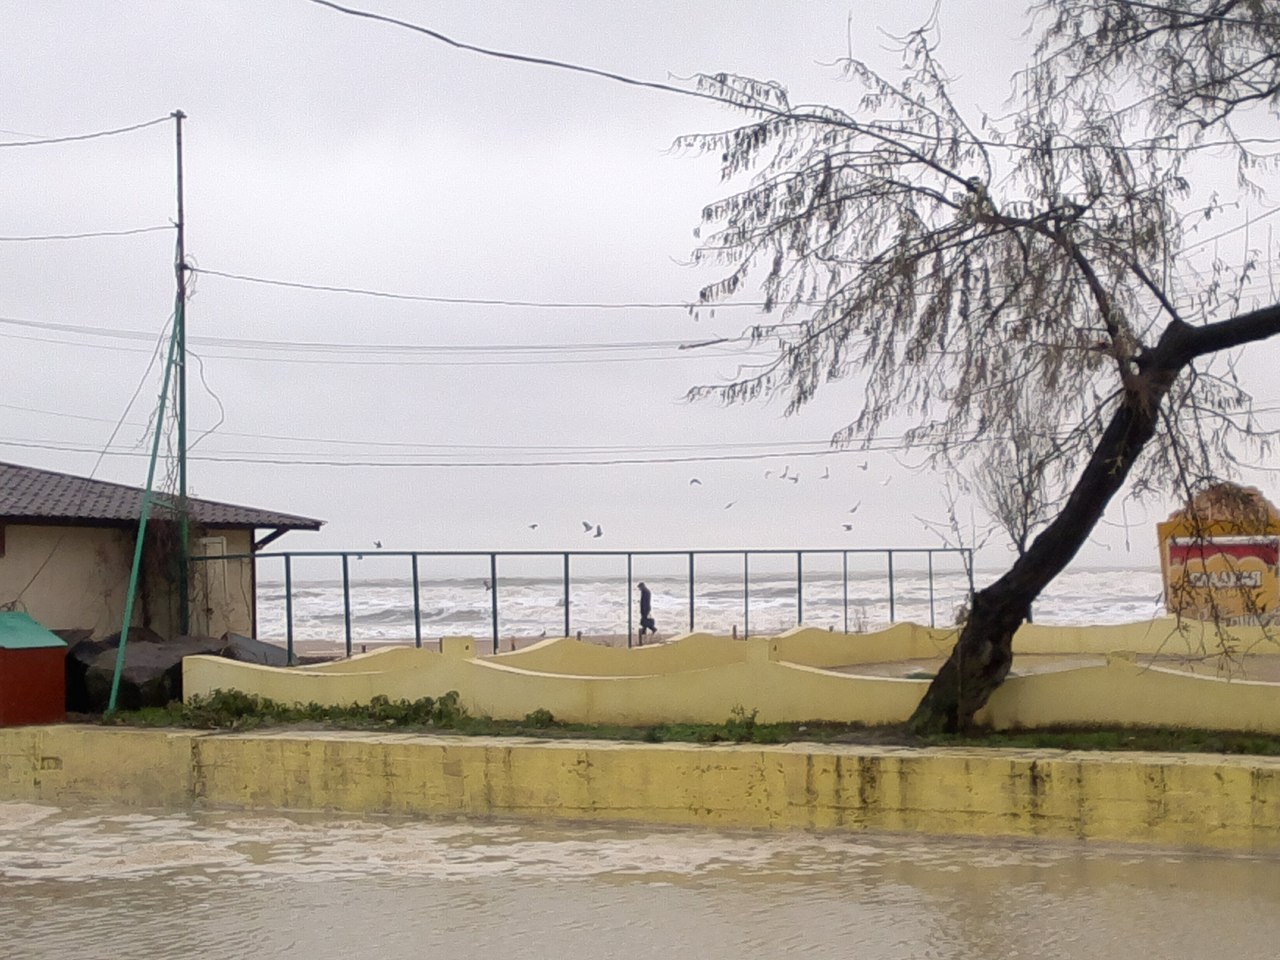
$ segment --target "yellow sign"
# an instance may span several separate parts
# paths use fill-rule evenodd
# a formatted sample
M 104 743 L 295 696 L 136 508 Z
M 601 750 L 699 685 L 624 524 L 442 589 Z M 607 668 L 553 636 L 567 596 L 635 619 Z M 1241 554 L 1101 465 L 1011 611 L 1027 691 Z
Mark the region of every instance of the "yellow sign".
M 1280 537 L 1223 536 L 1198 539 L 1171 538 L 1168 542 L 1167 585 L 1168 606 L 1172 611 L 1191 618 L 1217 621 L 1227 625 L 1254 625 L 1271 622 L 1275 618 L 1280 594 L 1280 572 L 1276 566 L 1280 555 Z
M 1230 625 L 1254 625 L 1280 622 L 1280 514 L 1258 490 L 1221 482 L 1197 494 L 1186 507 L 1158 525 L 1166 603 L 1171 614 Z

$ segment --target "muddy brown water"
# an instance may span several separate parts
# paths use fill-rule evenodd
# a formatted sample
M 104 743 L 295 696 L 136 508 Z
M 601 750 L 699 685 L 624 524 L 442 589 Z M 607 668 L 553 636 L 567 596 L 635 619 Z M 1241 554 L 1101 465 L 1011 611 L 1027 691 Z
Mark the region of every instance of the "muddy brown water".
M 125 812 L 0 803 L 0 957 L 45 960 L 236 958 L 512 958 L 644 958 L 718 960 L 774 957 L 900 959 L 909 958 L 1274 958 L 1280 941 L 1280 859 L 1107 846 L 870 835 L 777 834 L 233 813 Z

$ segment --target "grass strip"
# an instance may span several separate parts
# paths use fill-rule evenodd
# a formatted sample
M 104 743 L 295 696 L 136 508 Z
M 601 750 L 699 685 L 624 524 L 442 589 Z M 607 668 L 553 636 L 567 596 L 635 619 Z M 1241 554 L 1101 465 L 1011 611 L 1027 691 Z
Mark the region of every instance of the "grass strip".
M 157 708 L 119 712 L 101 721 L 107 725 L 232 730 L 296 727 L 355 730 L 394 730 L 406 732 L 444 732 L 463 735 L 650 742 L 778 744 L 796 742 L 915 746 L 1022 748 L 1098 751 L 1137 751 L 1280 756 L 1280 736 L 1257 733 L 1174 728 L 1055 728 L 1007 731 L 976 730 L 963 734 L 915 736 L 902 725 L 877 726 L 821 721 L 798 723 L 761 723 L 756 711 L 737 706 L 721 724 L 672 723 L 638 726 L 560 722 L 547 709 L 534 710 L 522 720 L 499 720 L 469 715 L 456 692 L 412 701 L 374 697 L 370 703 L 342 707 L 282 703 L 234 691 L 215 691 L 212 695 Z

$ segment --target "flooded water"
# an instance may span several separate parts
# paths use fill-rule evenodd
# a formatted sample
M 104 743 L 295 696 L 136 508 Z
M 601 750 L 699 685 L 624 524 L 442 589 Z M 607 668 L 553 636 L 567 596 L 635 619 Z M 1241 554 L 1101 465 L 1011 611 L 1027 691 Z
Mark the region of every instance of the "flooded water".
M 739 834 L 632 827 L 580 827 L 215 813 L 150 813 L 72 810 L 0 802 L 0 957 L 29 959 L 350 958 L 643 958 L 717 960 L 782 957 L 906 960 L 910 958 L 1273 958 L 1280 938 L 1280 860 L 1078 845 L 812 834 Z

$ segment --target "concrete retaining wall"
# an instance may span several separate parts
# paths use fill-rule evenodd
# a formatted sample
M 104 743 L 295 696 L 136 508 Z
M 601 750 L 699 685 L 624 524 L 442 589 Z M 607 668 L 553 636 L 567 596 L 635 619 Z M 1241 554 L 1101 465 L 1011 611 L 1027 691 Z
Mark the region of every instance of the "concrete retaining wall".
M 734 828 L 907 831 L 940 834 L 1092 839 L 1254 852 L 1280 851 L 1280 759 L 1268 758 L 969 749 L 927 750 L 794 744 L 785 746 L 642 744 L 329 732 L 228 734 L 67 726 L 0 729 L 0 799 L 71 805 L 106 802 L 142 806 L 322 810 L 351 813 L 440 814 L 673 824 Z

